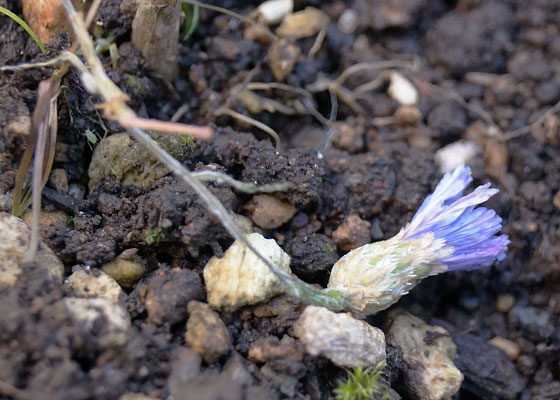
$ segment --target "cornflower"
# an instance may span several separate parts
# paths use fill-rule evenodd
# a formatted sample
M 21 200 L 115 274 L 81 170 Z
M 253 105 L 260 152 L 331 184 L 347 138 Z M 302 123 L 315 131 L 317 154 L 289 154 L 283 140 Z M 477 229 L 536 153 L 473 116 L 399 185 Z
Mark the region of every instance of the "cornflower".
M 498 189 L 490 188 L 490 182 L 478 187 L 472 192 L 462 197 L 463 190 L 472 182 L 470 167 L 460 166 L 455 171 L 444 176 L 432 194 L 426 198 L 410 223 L 391 239 L 366 245 L 353 250 L 341 258 L 333 267 L 326 292 L 332 297 L 344 299 L 345 307 L 357 314 L 370 315 L 386 308 L 393 304 L 426 277 L 449 271 L 473 270 L 490 266 L 497 260 L 503 260 L 509 241 L 507 235 L 496 235 L 502 228 L 501 219 L 494 211 L 483 207 L 475 208 L 497 193 Z

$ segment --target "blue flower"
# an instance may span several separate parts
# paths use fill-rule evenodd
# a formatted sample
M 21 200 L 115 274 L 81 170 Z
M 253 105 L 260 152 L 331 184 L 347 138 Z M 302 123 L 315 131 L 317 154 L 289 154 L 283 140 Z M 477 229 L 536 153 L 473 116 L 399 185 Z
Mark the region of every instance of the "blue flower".
M 387 240 L 366 245 L 353 250 L 344 256 L 333 266 L 328 285 L 330 295 L 343 297 L 346 307 L 358 314 L 370 315 L 388 307 L 396 302 L 424 278 L 447 271 L 470 270 L 489 266 L 497 260 L 503 260 L 509 241 L 507 235 L 496 235 L 502 228 L 501 219 L 494 211 L 481 207 L 475 208 L 497 193 L 498 189 L 491 189 L 489 183 L 478 187 L 472 192 L 464 196 L 463 191 L 472 180 L 469 167 L 460 166 L 455 171 L 444 176 L 433 193 L 427 197 L 411 221 L 395 236 Z
M 417 238 L 426 233 L 431 232 L 436 238 L 445 240 L 445 247 L 452 248 L 452 254 L 439 260 L 450 270 L 471 270 L 490 266 L 494 261 L 503 259 L 509 242 L 507 235 L 495 236 L 502 228 L 501 219 L 494 211 L 483 207 L 475 208 L 479 204 L 484 202 L 497 193 L 498 189 L 490 189 L 490 183 L 477 187 L 472 193 L 461 197 L 464 190 L 472 180 L 470 168 L 465 166 L 460 166 L 454 172 L 446 174 L 437 186 L 433 194 L 427 197 L 409 224 L 401 231 L 403 240 Z

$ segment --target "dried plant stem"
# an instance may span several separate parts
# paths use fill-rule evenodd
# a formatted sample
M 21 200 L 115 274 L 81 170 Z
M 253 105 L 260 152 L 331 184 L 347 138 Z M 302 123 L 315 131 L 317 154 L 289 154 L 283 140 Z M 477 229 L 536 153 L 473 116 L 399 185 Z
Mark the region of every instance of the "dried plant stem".
M 274 82 L 250 82 L 244 87 L 248 90 L 267 90 L 274 89 L 286 91 L 294 93 L 301 95 L 304 99 L 304 106 L 308 109 L 309 113 L 321 123 L 330 129 L 335 129 L 331 121 L 323 116 L 315 107 L 313 103 L 313 98 L 309 91 L 302 88 L 285 84 Z
M 292 187 L 292 184 L 288 182 L 283 182 L 274 184 L 260 185 L 261 186 L 248 182 L 238 181 L 223 173 L 215 171 L 204 170 L 202 171 L 191 172 L 191 176 L 201 182 L 208 181 L 219 183 L 225 183 L 244 193 L 270 193 L 282 191 L 285 191 Z
M 403 60 L 387 60 L 383 61 L 367 63 L 360 63 L 354 64 L 344 70 L 335 81 L 338 85 L 342 85 L 350 76 L 354 74 L 362 71 L 373 70 L 392 69 L 397 68 L 405 68 L 412 69 L 416 66 L 415 61 Z
M 467 110 L 472 112 L 477 115 L 485 121 L 488 126 L 492 129 L 491 133 L 498 136 L 501 139 L 503 135 L 502 131 L 499 127 L 494 121 L 489 113 L 480 107 L 469 103 L 466 100 L 453 90 L 441 87 L 433 84 L 429 84 L 429 87 L 440 95 L 451 99 L 457 102 L 461 106 Z
M 133 115 L 126 114 L 118 120 L 121 125 L 125 127 L 136 127 L 147 130 L 152 130 L 161 132 L 174 133 L 193 136 L 203 139 L 210 139 L 213 133 L 211 128 L 207 126 L 196 126 L 187 124 L 157 120 L 143 118 Z
M 543 123 L 546 119 L 553 115 L 560 110 L 560 101 L 559 101 L 545 112 L 536 120 L 532 123 L 511 131 L 506 132 L 503 136 L 503 139 L 506 141 L 517 137 L 527 133 L 531 131 L 534 127 L 539 125 Z
M 231 109 L 222 107 L 216 111 L 215 115 L 218 116 L 223 115 L 227 115 L 233 118 L 251 125 L 256 127 L 269 134 L 274 140 L 275 144 L 275 148 L 277 151 L 281 151 L 281 141 L 279 136 L 277 132 L 267 125 L 255 119 L 237 112 Z
M 26 257 L 26 261 L 30 261 L 34 260 L 37 250 L 39 242 L 39 224 L 41 208 L 42 171 L 46 146 L 46 138 L 48 129 L 48 121 L 41 121 L 41 124 L 38 128 L 37 143 L 35 147 L 35 151 L 33 167 L 32 184 L 32 220 L 37 222 L 32 224 L 31 229 L 31 239 L 28 251 Z
M 322 46 L 323 43 L 326 36 L 327 29 L 323 28 L 317 35 L 314 43 L 308 53 L 308 57 L 309 59 L 313 59 L 314 57 L 318 52 Z

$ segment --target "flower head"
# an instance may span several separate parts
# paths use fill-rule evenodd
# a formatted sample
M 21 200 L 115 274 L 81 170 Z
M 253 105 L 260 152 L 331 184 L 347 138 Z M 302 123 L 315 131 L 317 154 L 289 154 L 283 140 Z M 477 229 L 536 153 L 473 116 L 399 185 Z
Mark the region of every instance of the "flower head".
M 501 218 L 492 210 L 476 206 L 492 197 L 499 190 L 490 188 L 488 183 L 477 188 L 469 194 L 462 196 L 464 190 L 472 180 L 469 167 L 460 166 L 455 171 L 444 176 L 433 193 L 427 197 L 409 224 L 391 239 L 363 246 L 352 251 L 343 257 L 334 265 L 328 286 L 332 290 L 340 292 L 348 299 L 355 312 L 368 315 L 389 307 L 425 277 L 452 270 L 470 270 L 490 266 L 494 261 L 503 259 L 509 241 L 506 235 L 495 236 L 501 229 Z

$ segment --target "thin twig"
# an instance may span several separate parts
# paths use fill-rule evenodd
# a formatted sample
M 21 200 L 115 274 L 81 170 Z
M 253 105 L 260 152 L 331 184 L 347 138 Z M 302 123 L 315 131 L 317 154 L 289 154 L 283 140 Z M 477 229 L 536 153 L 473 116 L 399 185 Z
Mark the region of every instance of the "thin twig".
M 68 54 L 72 54 L 73 56 L 77 58 L 73 53 L 62 52 L 59 56 L 43 62 L 29 63 L 23 63 L 13 66 L 8 65 L 0 67 L 0 71 L 17 71 L 26 69 L 46 67 L 55 66 L 61 64 L 66 61 L 68 61 Z
M 254 126 L 270 135 L 274 140 L 275 144 L 275 148 L 277 151 L 281 151 L 281 141 L 279 136 L 277 132 L 273 129 L 267 125 L 255 119 L 237 112 L 231 109 L 222 107 L 216 111 L 215 115 L 218 116 L 223 115 L 227 115 L 233 118 L 251 125 Z
M 415 66 L 415 62 L 407 60 L 386 60 L 384 61 L 375 62 L 367 63 L 360 63 L 354 64 L 345 69 L 339 76 L 335 81 L 338 85 L 342 85 L 350 76 L 354 74 L 362 71 L 371 70 L 388 69 L 395 68 L 404 68 L 413 69 Z
M 327 29 L 326 27 L 322 29 L 319 32 L 316 37 L 313 45 L 309 51 L 308 54 L 308 59 L 313 59 L 314 57 L 321 48 L 323 43 L 326 36 Z
M 245 87 L 249 90 L 264 90 L 275 89 L 287 91 L 299 94 L 304 97 L 304 105 L 312 116 L 317 119 L 320 123 L 329 128 L 334 128 L 332 121 L 326 118 L 314 107 L 313 103 L 314 101 L 312 96 L 307 90 L 298 87 L 280 83 L 274 82 L 251 82 Z
M 236 180 L 225 174 L 217 171 L 202 170 L 202 171 L 191 172 L 191 176 L 202 182 L 203 181 L 209 181 L 219 183 L 225 183 L 230 185 L 241 192 L 252 194 L 253 193 L 271 193 L 285 191 L 294 186 L 288 182 L 274 183 L 276 184 L 260 185 L 260 186 L 250 182 L 244 182 Z
M 560 101 L 559 101 L 545 112 L 545 113 L 532 123 L 511 131 L 504 133 L 503 138 L 504 142 L 527 133 L 533 130 L 533 128 L 541 124 L 549 117 L 553 115 L 558 111 L 560 111 Z
M 446 89 L 434 84 L 428 83 L 428 86 L 433 90 L 446 97 L 456 101 L 460 105 L 467 110 L 472 112 L 482 118 L 491 129 L 491 133 L 498 136 L 501 140 L 503 133 L 499 126 L 495 123 L 490 114 L 480 107 L 469 103 L 461 96 L 451 89 Z
M 174 133 L 193 136 L 203 139 L 208 139 L 212 137 L 213 132 L 212 128 L 205 126 L 197 126 L 188 124 L 149 119 L 139 117 L 135 115 L 125 115 L 118 120 L 121 125 L 125 127 L 130 127 L 134 126 L 146 130 L 152 130 L 161 132 Z

